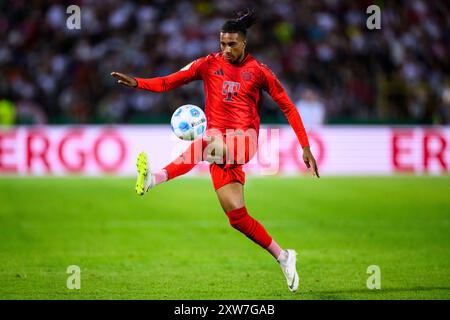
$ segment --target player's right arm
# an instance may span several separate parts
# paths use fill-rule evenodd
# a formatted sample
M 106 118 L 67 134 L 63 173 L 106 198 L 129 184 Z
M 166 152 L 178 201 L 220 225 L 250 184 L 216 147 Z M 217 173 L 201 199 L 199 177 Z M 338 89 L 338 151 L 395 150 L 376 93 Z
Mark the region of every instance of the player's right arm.
M 133 77 L 117 72 L 112 72 L 111 75 L 116 78 L 118 83 L 129 87 L 142 89 L 154 92 L 165 92 L 171 90 L 195 80 L 201 79 L 203 65 L 204 65 L 207 58 L 203 57 L 192 62 L 180 70 L 167 76 L 151 78 L 141 78 Z

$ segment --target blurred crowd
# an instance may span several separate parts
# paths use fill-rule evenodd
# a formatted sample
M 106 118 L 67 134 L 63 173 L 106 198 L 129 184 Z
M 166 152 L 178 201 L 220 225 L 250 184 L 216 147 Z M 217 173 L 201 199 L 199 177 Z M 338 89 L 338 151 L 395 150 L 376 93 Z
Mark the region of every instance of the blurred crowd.
M 16 123 L 144 123 L 165 121 L 178 106 L 187 103 L 203 105 L 203 88 L 201 82 L 195 82 L 169 93 L 159 94 L 118 86 L 110 74 L 113 70 L 141 77 L 163 76 L 178 70 L 196 58 L 219 50 L 219 29 L 226 19 L 233 17 L 233 11 L 248 6 L 255 8 L 260 21 L 249 30 L 247 50 L 275 72 L 302 113 L 302 105 L 322 110 L 309 112 L 316 121 L 328 123 L 393 123 L 448 124 L 450 120 L 450 3 L 445 1 L 410 0 L 406 1 L 326 0 L 268 0 L 258 1 L 224 0 L 173 1 L 166 0 L 144 1 L 34 1 L 0 1 L 0 114 L 14 115 Z M 271 99 L 265 96 L 261 108 L 262 119 L 268 121 L 282 121 L 283 115 Z M 366 25 L 367 6 L 377 4 L 381 10 L 381 29 L 369 30 Z M 81 29 L 68 29 L 66 8 L 73 3 L 81 7 Z

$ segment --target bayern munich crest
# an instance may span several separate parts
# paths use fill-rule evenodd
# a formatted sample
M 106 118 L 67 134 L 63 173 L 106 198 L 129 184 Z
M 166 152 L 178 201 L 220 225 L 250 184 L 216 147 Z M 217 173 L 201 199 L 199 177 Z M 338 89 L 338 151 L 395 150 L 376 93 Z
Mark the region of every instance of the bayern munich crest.
M 252 73 L 249 71 L 246 70 L 242 72 L 241 75 L 242 79 L 245 81 L 250 81 L 252 77 Z

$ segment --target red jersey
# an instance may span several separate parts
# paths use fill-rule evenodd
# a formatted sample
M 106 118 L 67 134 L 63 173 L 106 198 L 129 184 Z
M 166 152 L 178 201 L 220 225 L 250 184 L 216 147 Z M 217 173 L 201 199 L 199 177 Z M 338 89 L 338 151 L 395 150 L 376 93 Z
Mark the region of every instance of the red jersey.
M 243 129 L 254 128 L 258 133 L 260 124 L 259 109 L 262 90 L 266 91 L 278 105 L 287 118 L 297 137 L 302 147 L 309 146 L 308 138 L 299 113 L 279 81 L 272 71 L 249 54 L 238 64 L 233 64 L 226 60 L 221 53 L 214 53 L 196 60 L 186 66 L 179 71 L 167 76 L 147 79 L 135 78 L 138 84 L 138 88 L 156 92 L 168 91 L 195 80 L 203 80 L 205 95 L 205 112 L 209 128 L 215 128 L 220 130 L 231 129 Z

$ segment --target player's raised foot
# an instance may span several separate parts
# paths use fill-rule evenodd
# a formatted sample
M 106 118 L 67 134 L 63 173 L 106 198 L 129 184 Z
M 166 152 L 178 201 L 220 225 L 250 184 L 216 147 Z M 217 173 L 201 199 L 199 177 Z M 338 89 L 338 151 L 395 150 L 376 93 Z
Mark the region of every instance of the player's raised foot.
M 135 190 L 138 195 L 143 195 L 148 189 L 149 188 L 148 181 L 149 175 L 150 177 L 150 183 L 152 179 L 152 175 L 149 172 L 148 167 L 148 163 L 147 156 L 145 152 L 141 152 L 138 156 L 136 163 L 138 175 L 137 177 Z
M 296 292 L 298 288 L 299 284 L 299 277 L 296 268 L 297 252 L 292 249 L 286 249 L 282 254 L 284 255 L 283 259 L 279 259 L 279 263 L 287 282 L 290 292 Z

